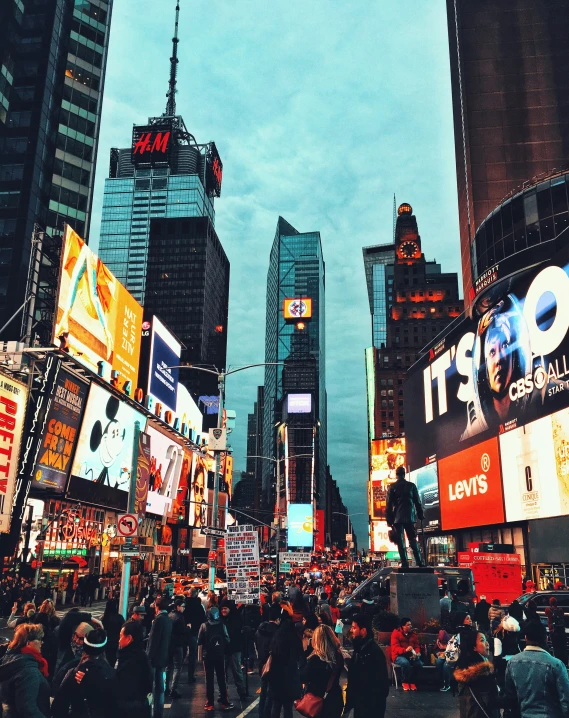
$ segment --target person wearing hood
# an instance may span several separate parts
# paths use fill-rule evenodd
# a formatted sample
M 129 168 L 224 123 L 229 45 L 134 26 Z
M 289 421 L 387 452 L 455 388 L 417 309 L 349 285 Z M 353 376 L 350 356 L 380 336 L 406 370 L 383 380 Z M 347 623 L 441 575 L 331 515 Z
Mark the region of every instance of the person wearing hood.
M 152 678 L 152 668 L 144 647 L 144 627 L 140 621 L 130 620 L 121 628 L 117 658 L 116 676 L 120 689 L 118 701 L 118 711 L 121 718 L 150 718 L 150 707 L 148 701 L 148 694 L 152 692 L 153 683 Z
M 221 603 L 221 614 L 222 620 L 226 628 L 230 639 L 225 652 L 225 662 L 226 676 L 231 672 L 238 694 L 242 700 L 247 696 L 243 672 L 241 667 L 242 659 L 243 638 L 242 634 L 243 624 L 241 616 L 237 611 L 234 601 L 226 599 Z
M 201 626 L 206 620 L 206 616 L 204 608 L 199 596 L 199 589 L 195 587 L 190 590 L 190 596 L 186 599 L 184 613 L 184 618 L 187 628 L 186 635 L 186 639 L 188 646 L 188 682 L 193 684 L 196 680 L 195 675 L 195 670 L 197 658 L 197 644 L 198 634 Z
M 166 671 L 168 664 L 170 639 L 172 631 L 172 622 L 168 615 L 169 598 L 161 595 L 155 602 L 157 614 L 153 622 L 148 641 L 147 652 L 153 671 L 153 718 L 162 718 L 164 710 L 164 702 Z
M 492 664 L 488 659 L 489 647 L 485 634 L 479 631 L 471 630 L 466 630 L 461 633 L 460 654 L 454 676 L 458 684 L 460 718 L 499 718 L 499 694 Z
M 69 659 L 61 663 L 56 672 L 52 684 L 52 695 L 55 695 L 69 670 L 76 668 L 78 666 L 83 654 L 84 641 L 88 634 L 95 629 L 89 623 L 83 622 L 77 626 L 73 634 L 70 645 L 70 652 L 65 656 Z
M 255 635 L 255 643 L 257 651 L 259 663 L 259 673 L 261 677 L 261 691 L 259 703 L 259 718 L 270 718 L 272 706 L 272 701 L 269 692 L 269 683 L 268 676 L 262 676 L 263 669 L 270 655 L 270 646 L 273 638 L 279 626 L 282 610 L 278 603 L 273 603 L 269 609 L 269 620 L 261 623 Z
M 83 654 L 77 668 L 68 671 L 52 703 L 52 718 L 118 718 L 118 700 L 119 692 L 115 669 L 108 664 L 105 654 L 107 643 L 107 636 L 104 629 L 95 629 L 84 639 Z
M 234 706 L 229 700 L 227 690 L 225 671 L 225 651 L 230 641 L 226 626 L 221 622 L 219 610 L 216 606 L 212 606 L 207 613 L 207 620 L 200 628 L 198 635 L 198 646 L 203 646 L 203 658 L 206 682 L 207 701 L 205 705 L 205 711 L 214 711 L 214 674 L 216 675 L 219 690 L 221 697 L 221 710 L 231 710 Z
M 16 628 L 14 636 L 0 665 L 0 697 L 2 704 L 4 718 L 47 718 L 50 714 L 50 707 L 48 675 L 48 664 L 41 654 L 41 647 L 43 639 L 43 629 L 41 625 L 29 624 L 22 624 Z

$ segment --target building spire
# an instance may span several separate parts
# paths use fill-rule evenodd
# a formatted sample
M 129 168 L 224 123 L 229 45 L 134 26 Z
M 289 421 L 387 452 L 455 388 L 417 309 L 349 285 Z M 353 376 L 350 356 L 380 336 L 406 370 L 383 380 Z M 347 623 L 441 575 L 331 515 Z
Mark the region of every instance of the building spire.
M 175 31 L 174 36 L 172 39 L 173 46 L 172 55 L 170 59 L 170 69 L 169 88 L 166 97 L 167 97 L 166 116 L 174 116 L 176 113 L 176 101 L 175 97 L 177 90 L 176 91 L 177 77 L 177 68 L 178 62 L 177 52 L 179 39 L 178 38 L 178 26 L 180 5 L 179 4 L 179 0 L 177 0 L 176 6 L 175 25 Z
M 395 242 L 396 224 L 397 219 L 396 200 L 396 196 L 394 192 L 393 203 L 393 242 Z

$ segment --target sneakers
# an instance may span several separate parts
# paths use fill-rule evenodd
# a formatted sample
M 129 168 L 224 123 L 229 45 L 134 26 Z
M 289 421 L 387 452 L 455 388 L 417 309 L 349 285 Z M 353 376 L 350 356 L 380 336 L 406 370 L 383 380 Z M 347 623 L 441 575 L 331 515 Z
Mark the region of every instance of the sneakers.
M 228 711 L 234 709 L 234 704 L 230 702 L 226 702 L 228 703 L 221 703 L 221 705 L 220 707 L 222 711 Z
M 450 689 L 450 685 L 444 685 L 440 688 L 440 692 L 448 692 Z
M 214 711 L 215 709 L 214 705 L 212 703 L 206 702 L 205 706 L 204 707 L 206 711 Z
M 410 689 L 413 691 L 417 691 L 417 686 L 415 684 L 411 683 L 410 685 Z
M 406 683 L 402 683 L 402 687 L 404 691 L 407 691 L 411 690 L 410 685 L 411 684 Z

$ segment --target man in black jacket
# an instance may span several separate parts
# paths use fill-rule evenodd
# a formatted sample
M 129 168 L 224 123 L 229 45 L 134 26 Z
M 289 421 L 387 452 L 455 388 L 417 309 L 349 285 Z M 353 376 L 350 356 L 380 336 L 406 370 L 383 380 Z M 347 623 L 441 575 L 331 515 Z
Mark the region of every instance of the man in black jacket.
M 259 703 L 259 718 L 269 718 L 272 710 L 272 700 L 269 691 L 269 681 L 268 676 L 263 677 L 262 674 L 264 666 L 270 655 L 270 646 L 273 638 L 278 628 L 282 611 L 280 604 L 274 603 L 269 608 L 269 620 L 261 623 L 255 635 L 255 641 L 259 663 L 259 672 L 261 676 L 261 691 Z
M 221 603 L 221 612 L 222 620 L 227 630 L 230 639 L 225 651 L 225 667 L 227 679 L 229 675 L 230 670 L 240 699 L 243 699 L 247 696 L 241 664 L 243 638 L 242 633 L 243 623 L 240 615 L 237 611 L 234 601 L 226 599 Z
M 195 671 L 197 655 L 197 646 L 199 629 L 206 620 L 205 610 L 199 596 L 199 589 L 195 587 L 190 590 L 190 596 L 186 599 L 184 613 L 184 617 L 186 624 L 186 639 L 188 646 L 188 682 L 193 684 L 196 680 L 195 675 Z
M 177 597 L 171 610 L 169 616 L 172 622 L 172 632 L 170 641 L 169 656 L 169 661 L 167 675 L 167 689 L 173 699 L 180 698 L 181 694 L 177 690 L 178 684 L 183 662 L 186 636 L 186 626 L 183 614 L 184 608 L 184 599 L 181 597 Z
M 212 605 L 207 614 L 207 621 L 201 626 L 198 636 L 198 646 L 203 646 L 203 656 L 206 679 L 206 685 L 207 701 L 205 705 L 205 711 L 214 711 L 214 674 L 217 678 L 218 686 L 221 698 L 221 710 L 231 710 L 234 706 L 229 700 L 227 690 L 224 656 L 226 647 L 229 643 L 229 636 L 225 627 L 221 621 L 218 608 Z
M 409 567 L 405 543 L 405 534 L 406 534 L 416 562 L 419 567 L 424 565 L 418 543 L 414 524 L 417 519 L 423 521 L 423 511 L 416 486 L 405 479 L 405 467 L 399 466 L 396 471 L 397 481 L 390 486 L 387 497 L 386 518 L 388 525 L 394 528 L 397 535 L 397 543 L 401 561 L 401 568 Z
M 476 606 L 474 614 L 474 620 L 477 624 L 480 631 L 487 632 L 490 630 L 490 622 L 488 614 L 491 605 L 487 601 L 485 595 L 481 595 L 480 600 Z
M 389 679 L 386 660 L 382 651 L 375 642 L 372 627 L 371 617 L 363 614 L 357 614 L 353 617 L 350 634 L 354 647 L 354 653 L 348 668 L 348 680 L 344 716 L 354 709 L 354 718 L 384 718 L 386 707 L 386 699 L 389 692 Z
M 147 652 L 153 671 L 153 718 L 163 718 L 166 669 L 168 665 L 170 640 L 172 631 L 172 622 L 168 615 L 169 598 L 161 595 L 155 602 L 157 613 L 150 632 L 148 643 Z

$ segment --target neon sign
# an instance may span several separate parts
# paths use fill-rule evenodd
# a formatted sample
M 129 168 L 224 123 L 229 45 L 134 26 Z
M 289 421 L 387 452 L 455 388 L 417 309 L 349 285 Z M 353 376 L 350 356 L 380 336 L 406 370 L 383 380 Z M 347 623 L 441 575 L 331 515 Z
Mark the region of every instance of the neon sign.
M 162 125 L 161 127 L 151 126 L 137 126 L 133 128 L 132 143 L 132 160 L 135 164 L 140 163 L 167 162 L 168 160 L 171 147 L 172 132 L 170 127 Z

